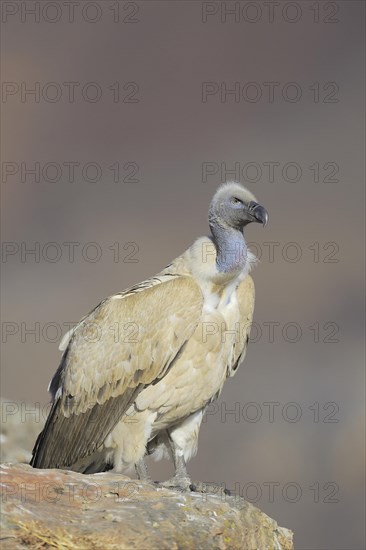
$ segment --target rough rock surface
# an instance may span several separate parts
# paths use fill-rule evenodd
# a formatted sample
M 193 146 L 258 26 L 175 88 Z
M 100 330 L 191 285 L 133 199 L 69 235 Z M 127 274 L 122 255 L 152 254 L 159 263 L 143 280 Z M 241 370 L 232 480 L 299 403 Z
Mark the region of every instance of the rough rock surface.
M 91 475 L 85 475 L 63 470 L 36 470 L 25 464 L 1 464 L 2 508 L 2 522 L 1 547 L 8 550 L 29 548 L 36 549 L 78 550 L 101 549 L 176 550 L 185 549 L 200 550 L 227 549 L 250 550 L 289 550 L 293 548 L 291 531 L 278 526 L 276 522 L 242 498 L 227 495 L 220 491 L 216 494 L 182 493 L 158 487 L 111 472 Z

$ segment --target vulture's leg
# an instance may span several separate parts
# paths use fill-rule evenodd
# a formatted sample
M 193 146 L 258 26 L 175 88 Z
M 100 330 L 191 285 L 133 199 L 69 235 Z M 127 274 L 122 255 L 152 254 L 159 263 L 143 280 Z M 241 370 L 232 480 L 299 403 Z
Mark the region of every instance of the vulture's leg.
M 169 433 L 167 442 L 170 448 L 169 449 L 171 455 L 173 459 L 175 469 L 175 473 L 174 477 L 166 481 L 158 483 L 160 487 L 161 486 L 167 488 L 176 489 L 182 491 L 190 491 L 191 480 L 187 472 L 185 459 L 181 449 L 176 445 Z
M 190 490 L 191 485 L 191 481 L 186 468 L 186 462 L 197 453 L 198 435 L 203 416 L 203 409 L 195 412 L 178 424 L 167 430 L 167 444 L 175 466 L 175 474 L 173 478 L 163 483 L 162 486 L 176 488 L 182 490 Z
M 220 485 L 210 482 L 195 481 L 192 483 L 186 468 L 185 456 L 187 461 L 197 453 L 198 437 L 204 411 L 203 409 L 194 413 L 187 418 L 180 424 L 171 429 L 167 430 L 166 444 L 173 459 L 175 470 L 175 474 L 173 478 L 159 485 L 185 491 L 189 490 L 202 493 L 223 494 L 231 494 Z
M 135 468 L 137 476 L 139 480 L 152 483 L 152 480 L 148 474 L 148 472 L 146 464 L 143 458 L 142 458 L 135 464 Z

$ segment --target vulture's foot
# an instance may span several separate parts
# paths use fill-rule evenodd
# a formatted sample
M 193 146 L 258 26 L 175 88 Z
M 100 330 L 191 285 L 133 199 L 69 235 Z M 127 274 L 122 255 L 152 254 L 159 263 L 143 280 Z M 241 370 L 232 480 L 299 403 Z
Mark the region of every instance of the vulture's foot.
M 162 482 L 157 482 L 158 487 L 162 487 L 164 488 L 176 490 L 180 492 L 187 492 L 191 490 L 191 481 L 189 477 L 175 476 L 174 477 L 166 481 Z
M 193 482 L 190 486 L 190 490 L 193 492 L 212 494 L 219 495 L 226 495 L 230 496 L 232 494 L 231 491 L 225 488 L 220 485 L 212 483 L 203 482 L 197 481 L 199 482 Z
M 154 486 L 155 484 L 154 480 L 149 476 L 147 476 L 143 478 L 138 478 L 139 480 L 143 482 L 151 485 Z

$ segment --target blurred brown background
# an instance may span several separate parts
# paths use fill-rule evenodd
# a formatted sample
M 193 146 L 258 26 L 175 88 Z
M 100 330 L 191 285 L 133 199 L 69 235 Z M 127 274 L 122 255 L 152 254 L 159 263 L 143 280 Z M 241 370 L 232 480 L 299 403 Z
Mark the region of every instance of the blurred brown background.
M 228 382 L 216 407 L 211 409 L 202 429 L 198 456 L 189 464 L 193 479 L 222 482 L 237 490 L 284 526 L 294 529 L 296 549 L 364 549 L 363 465 L 364 461 L 364 311 L 364 172 L 364 2 L 239 2 L 159 1 L 107 2 L 2 2 L 2 179 L 3 247 L 2 342 L 2 397 L 28 403 L 48 403 L 47 385 L 59 362 L 58 341 L 67 324 L 76 321 L 105 297 L 156 273 L 207 230 L 207 207 L 220 179 L 240 179 L 269 211 L 270 222 L 266 229 L 250 226 L 246 236 L 262 259 L 254 274 L 257 293 L 254 340 L 236 378 Z M 166 478 L 171 465 L 162 462 L 152 467 L 155 479 Z M 238 93 L 225 95 L 225 87 Z

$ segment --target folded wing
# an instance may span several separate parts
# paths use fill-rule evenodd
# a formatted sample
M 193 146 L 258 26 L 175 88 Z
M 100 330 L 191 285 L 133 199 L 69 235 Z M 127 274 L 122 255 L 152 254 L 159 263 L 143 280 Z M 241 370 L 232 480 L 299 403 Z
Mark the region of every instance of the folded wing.
M 243 281 L 239 285 L 236 292 L 239 308 L 240 317 L 239 326 L 235 329 L 237 333 L 237 337 L 234 343 L 231 356 L 228 365 L 228 376 L 233 376 L 241 362 L 244 360 L 246 353 L 249 340 L 250 330 L 253 318 L 255 298 L 255 291 L 253 279 L 250 275 L 247 275 Z
M 143 388 L 160 380 L 170 369 L 193 333 L 201 317 L 203 298 L 199 287 L 191 277 L 172 276 L 151 279 L 126 291 L 106 299 L 81 321 L 71 334 L 60 365 L 50 385 L 50 390 L 53 395 L 53 404 L 44 429 L 39 436 L 35 445 L 31 465 L 40 468 L 52 468 L 69 467 L 81 458 L 91 455 L 102 443 Z

